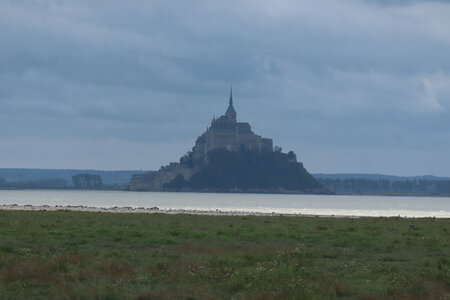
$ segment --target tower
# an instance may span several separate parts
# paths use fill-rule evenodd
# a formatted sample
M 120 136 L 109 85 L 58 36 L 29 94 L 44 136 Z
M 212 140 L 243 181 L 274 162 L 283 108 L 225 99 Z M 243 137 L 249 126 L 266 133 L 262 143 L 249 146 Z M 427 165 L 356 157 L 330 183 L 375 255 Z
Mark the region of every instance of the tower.
M 236 122 L 237 118 L 236 115 L 237 115 L 235 110 L 233 106 L 232 89 L 232 85 L 230 88 L 230 92 L 229 105 L 226 111 L 225 116 L 230 120 L 228 121 Z

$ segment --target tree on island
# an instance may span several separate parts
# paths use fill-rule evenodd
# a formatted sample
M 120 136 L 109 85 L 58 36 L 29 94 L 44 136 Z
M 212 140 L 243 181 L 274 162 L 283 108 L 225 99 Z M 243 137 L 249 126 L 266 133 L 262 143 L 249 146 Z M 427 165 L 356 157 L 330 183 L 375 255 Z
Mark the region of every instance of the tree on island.
M 100 175 L 86 174 L 78 174 L 73 176 L 72 177 L 72 181 L 74 186 L 78 188 L 95 188 L 100 187 L 104 184 Z
M 180 164 L 185 165 L 186 165 L 191 168 L 195 165 L 194 158 L 194 156 L 193 151 L 188 151 L 185 155 L 180 158 Z

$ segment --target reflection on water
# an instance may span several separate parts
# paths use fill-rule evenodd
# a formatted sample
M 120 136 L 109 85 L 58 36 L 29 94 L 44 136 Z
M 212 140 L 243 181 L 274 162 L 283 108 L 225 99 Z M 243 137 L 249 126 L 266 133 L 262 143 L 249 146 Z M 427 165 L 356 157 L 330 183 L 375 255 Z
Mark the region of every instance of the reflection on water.
M 319 215 L 387 216 L 432 217 L 450 218 L 450 198 L 446 197 L 361 196 L 307 195 L 250 194 L 192 193 L 164 193 L 142 192 L 96 191 L 47 190 L 23 190 L 19 191 L 0 191 L 0 205 L 7 204 L 30 205 L 80 205 L 102 207 L 124 206 L 139 207 L 152 207 L 156 206 L 162 209 L 187 209 L 237 211 L 289 213 L 295 213 Z

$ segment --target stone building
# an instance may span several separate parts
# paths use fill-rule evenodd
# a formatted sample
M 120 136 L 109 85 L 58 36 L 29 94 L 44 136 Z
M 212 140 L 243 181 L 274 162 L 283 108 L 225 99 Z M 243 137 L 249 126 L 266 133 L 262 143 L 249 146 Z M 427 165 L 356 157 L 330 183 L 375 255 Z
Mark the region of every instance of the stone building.
M 204 157 L 205 154 L 212 150 L 220 148 L 224 148 L 230 151 L 250 150 L 257 151 L 273 151 L 273 143 L 272 139 L 262 137 L 252 132 L 251 127 L 249 123 L 237 122 L 237 113 L 233 106 L 232 89 L 230 91 L 229 106 L 224 115 L 213 119 L 210 126 L 207 129 L 196 141 L 194 149 L 194 159 L 198 159 Z

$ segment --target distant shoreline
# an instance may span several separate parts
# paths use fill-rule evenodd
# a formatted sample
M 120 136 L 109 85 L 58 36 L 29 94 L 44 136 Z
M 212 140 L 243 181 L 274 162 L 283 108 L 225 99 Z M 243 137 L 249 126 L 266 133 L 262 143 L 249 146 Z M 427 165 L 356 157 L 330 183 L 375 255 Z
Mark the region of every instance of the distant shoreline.
M 43 169 L 21 168 L 0 168 L 0 190 L 94 190 L 115 191 L 126 189 L 133 175 L 147 173 L 150 171 L 138 170 L 103 170 L 81 169 Z M 407 176 L 402 176 L 379 174 L 351 173 L 316 173 L 312 176 L 337 195 L 365 195 L 398 196 L 450 197 L 450 177 L 429 175 Z M 78 175 L 83 173 L 101 176 L 103 182 L 101 186 L 89 188 L 76 188 L 72 183 L 74 175 Z M 194 192 L 228 192 L 220 190 L 210 190 L 208 191 L 191 191 Z M 278 192 L 269 190 L 262 193 L 278 194 Z M 412 183 L 412 188 L 404 184 L 407 182 Z M 292 194 L 282 190 L 280 194 Z M 186 190 L 178 190 L 184 192 L 191 192 Z M 259 193 L 256 190 L 248 192 Z M 240 191 L 227 191 L 235 193 Z

